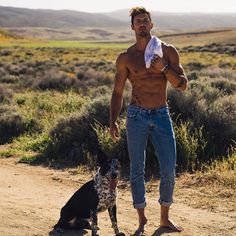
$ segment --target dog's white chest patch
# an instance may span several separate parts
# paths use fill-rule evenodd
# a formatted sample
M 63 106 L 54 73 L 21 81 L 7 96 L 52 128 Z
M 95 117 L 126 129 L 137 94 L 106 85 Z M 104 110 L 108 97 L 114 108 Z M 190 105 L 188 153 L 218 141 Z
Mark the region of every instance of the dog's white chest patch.
M 110 207 L 114 206 L 116 203 L 116 199 L 117 195 L 116 188 L 115 190 L 111 190 L 109 187 L 109 181 L 106 179 L 101 178 L 101 176 L 100 175 L 96 175 L 94 179 L 94 187 L 97 192 L 99 200 L 98 206 L 97 208 L 98 212 L 100 212 L 104 211 Z

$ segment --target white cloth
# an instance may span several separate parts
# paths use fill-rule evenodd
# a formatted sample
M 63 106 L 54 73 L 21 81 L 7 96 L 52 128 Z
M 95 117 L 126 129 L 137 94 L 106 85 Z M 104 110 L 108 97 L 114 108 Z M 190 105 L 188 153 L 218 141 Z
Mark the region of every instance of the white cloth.
M 152 36 L 152 37 L 148 43 L 145 49 L 144 58 L 146 66 L 146 68 L 149 68 L 151 66 L 151 62 L 155 54 L 162 58 L 163 56 L 163 54 L 161 44 L 161 40 L 155 36 Z

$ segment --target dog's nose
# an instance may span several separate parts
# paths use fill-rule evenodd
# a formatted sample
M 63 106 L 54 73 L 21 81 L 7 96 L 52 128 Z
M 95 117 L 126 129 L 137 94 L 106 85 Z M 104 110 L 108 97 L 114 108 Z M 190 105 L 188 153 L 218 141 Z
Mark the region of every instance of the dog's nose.
M 112 176 L 112 180 L 113 179 L 117 178 L 117 174 L 116 173 L 112 173 L 111 178 Z

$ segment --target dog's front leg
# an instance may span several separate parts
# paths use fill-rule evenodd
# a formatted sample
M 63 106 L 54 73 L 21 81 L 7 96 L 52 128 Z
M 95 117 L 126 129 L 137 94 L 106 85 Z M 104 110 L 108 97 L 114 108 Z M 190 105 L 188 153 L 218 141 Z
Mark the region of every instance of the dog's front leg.
M 92 228 L 92 236 L 98 236 L 97 231 L 98 230 L 97 223 L 97 209 L 93 210 L 92 211 L 91 209 L 90 214 L 92 221 L 91 230 Z
M 125 236 L 125 234 L 121 232 L 120 233 L 118 227 L 117 223 L 116 210 L 116 205 L 112 206 L 114 207 L 109 207 L 108 210 L 112 225 L 112 227 L 114 230 L 116 236 Z

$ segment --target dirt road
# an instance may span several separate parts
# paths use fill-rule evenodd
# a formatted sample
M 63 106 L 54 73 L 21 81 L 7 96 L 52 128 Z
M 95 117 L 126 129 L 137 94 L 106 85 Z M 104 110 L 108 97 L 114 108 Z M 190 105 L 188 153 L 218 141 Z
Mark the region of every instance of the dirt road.
M 78 169 L 60 170 L 55 170 L 43 167 L 37 167 L 21 164 L 16 164 L 14 159 L 0 159 L 0 236 L 18 236 L 61 235 L 50 232 L 53 226 L 58 220 L 60 209 L 76 189 L 86 181 L 91 178 L 91 174 L 78 174 Z M 173 204 L 171 211 L 171 218 L 177 223 L 184 227 L 183 233 L 167 232 L 158 229 L 159 217 L 159 208 L 157 201 L 158 191 L 152 191 L 147 194 L 148 203 L 147 208 L 147 216 L 149 220 L 148 227 L 148 235 L 153 236 L 163 235 L 200 236 L 231 236 L 236 235 L 236 223 L 235 212 L 215 213 L 208 210 L 198 209 L 193 208 L 185 204 L 181 200 L 181 194 L 175 195 L 175 204 Z M 120 183 L 119 187 L 118 204 L 118 224 L 121 230 L 127 235 L 131 235 L 137 227 L 137 218 L 136 213 L 132 206 L 131 196 L 128 183 Z M 99 215 L 100 236 L 110 236 L 114 235 L 107 211 Z M 81 232 L 79 231 L 69 231 L 62 235 L 90 235 L 90 230 Z

